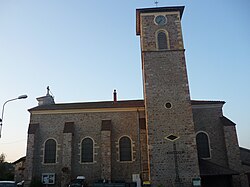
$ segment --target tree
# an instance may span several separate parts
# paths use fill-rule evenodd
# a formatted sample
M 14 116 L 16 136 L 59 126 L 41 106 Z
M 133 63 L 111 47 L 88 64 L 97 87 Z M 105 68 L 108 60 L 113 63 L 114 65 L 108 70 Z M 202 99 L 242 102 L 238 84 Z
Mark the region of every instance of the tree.
M 1 153 L 0 158 L 0 164 L 1 164 L 5 162 L 6 155 L 3 153 Z
M 5 162 L 6 155 L 3 153 L 1 153 L 0 158 L 0 180 L 14 180 L 14 169 L 12 164 L 11 163 Z

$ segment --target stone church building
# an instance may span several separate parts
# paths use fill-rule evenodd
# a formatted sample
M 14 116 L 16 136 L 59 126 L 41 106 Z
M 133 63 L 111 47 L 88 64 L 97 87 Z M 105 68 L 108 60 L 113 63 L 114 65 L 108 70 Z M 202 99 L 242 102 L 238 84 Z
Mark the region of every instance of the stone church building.
M 97 181 L 103 180 L 111 182 L 119 181 L 130 182 L 137 182 L 137 186 L 150 183 L 152 187 L 160 187 L 179 186 L 188 187 L 195 186 L 214 187 L 228 186 L 245 187 L 249 186 L 248 182 L 250 170 L 249 162 L 242 162 L 235 128 L 236 124 L 223 115 L 223 109 L 224 101 L 199 101 L 190 99 L 189 88 L 182 35 L 181 22 L 184 6 L 164 7 L 136 9 L 136 33 L 140 38 L 144 95 L 144 99 L 136 100 L 118 100 L 116 90 L 111 101 L 72 103 L 55 103 L 53 98 L 50 94 L 49 89 L 45 96 L 37 98 L 38 106 L 30 109 L 30 122 L 28 132 L 28 136 L 25 172 L 25 181 L 27 186 L 33 179 L 42 179 L 43 183 L 50 186 L 65 187 L 70 181 L 78 176 L 84 176 L 90 186 Z

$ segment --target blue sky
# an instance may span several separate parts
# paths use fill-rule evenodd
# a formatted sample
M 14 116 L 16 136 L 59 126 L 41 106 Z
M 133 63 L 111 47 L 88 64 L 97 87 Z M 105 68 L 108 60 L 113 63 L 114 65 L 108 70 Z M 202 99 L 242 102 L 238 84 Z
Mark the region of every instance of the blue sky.
M 0 87 L 0 108 L 6 100 L 14 98 L 22 94 L 27 94 L 28 98 L 7 103 L 5 107 L 4 122 L 0 144 L 0 153 L 5 153 L 8 161 L 14 161 L 25 155 L 29 117 L 28 109 L 37 105 L 36 98 L 46 94 L 46 86 L 50 87 L 57 103 L 68 102 L 79 102 L 111 100 L 113 89 L 117 89 L 119 99 L 143 99 L 139 37 L 135 33 L 135 14 L 136 8 L 154 7 L 154 0 L 93 0 L 89 1 L 83 0 L 24 0 L 20 1 L 14 0 L 0 0 L 0 68 L 1 72 Z M 196 0 L 159 0 L 159 6 L 185 5 L 182 21 L 182 25 L 191 96 L 192 99 L 211 100 L 225 100 L 224 115 L 236 123 L 240 146 L 250 148 L 250 102 L 249 98 L 250 94 L 250 26 L 249 22 L 250 16 L 250 0 L 212 0 L 208 1 Z

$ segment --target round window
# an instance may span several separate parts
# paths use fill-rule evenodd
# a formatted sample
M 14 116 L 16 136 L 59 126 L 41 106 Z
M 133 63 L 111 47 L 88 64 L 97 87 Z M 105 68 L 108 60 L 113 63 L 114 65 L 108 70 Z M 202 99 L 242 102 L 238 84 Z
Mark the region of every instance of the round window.
M 172 104 L 169 102 L 168 101 L 165 105 L 166 108 L 168 109 L 172 108 Z

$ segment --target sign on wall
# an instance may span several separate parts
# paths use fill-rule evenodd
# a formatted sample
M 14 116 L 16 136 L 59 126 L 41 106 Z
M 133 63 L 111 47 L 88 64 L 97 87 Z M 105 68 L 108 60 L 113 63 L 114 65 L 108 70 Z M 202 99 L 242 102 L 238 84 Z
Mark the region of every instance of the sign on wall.
M 42 183 L 45 184 L 55 184 L 55 173 L 42 173 Z

